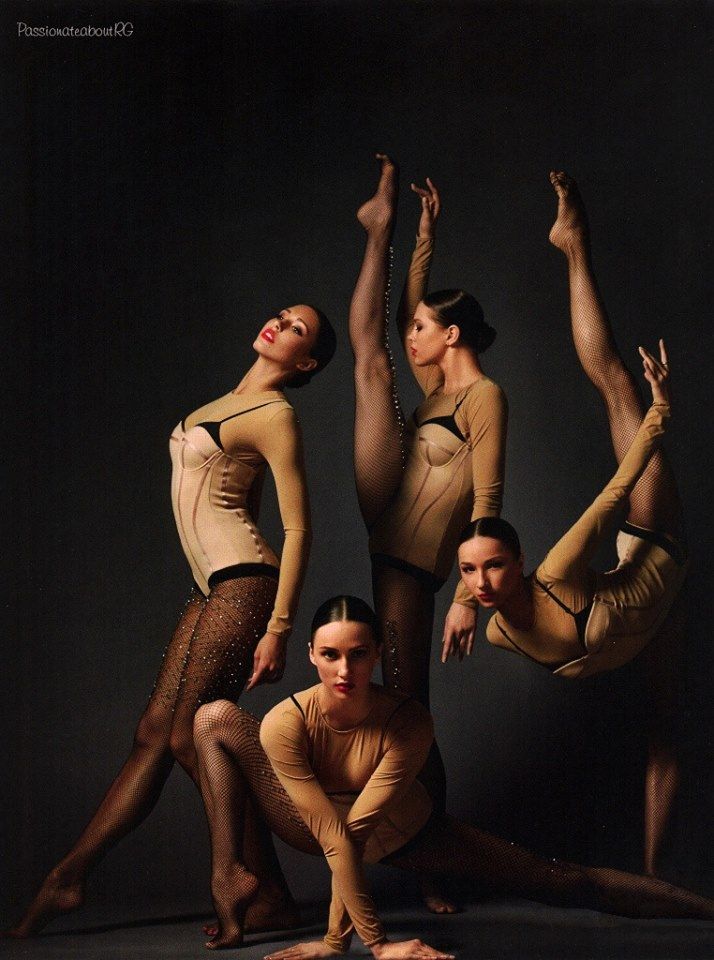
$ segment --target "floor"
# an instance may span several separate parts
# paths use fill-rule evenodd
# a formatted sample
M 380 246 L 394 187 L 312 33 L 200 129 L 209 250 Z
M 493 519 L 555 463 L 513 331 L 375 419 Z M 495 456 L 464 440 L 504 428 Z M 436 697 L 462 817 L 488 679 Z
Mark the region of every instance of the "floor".
M 419 908 L 408 904 L 381 912 L 391 939 L 419 938 L 464 960 L 645 960 L 714 960 L 714 923 L 687 921 L 641 921 L 606 916 L 583 910 L 562 910 L 516 900 L 474 904 L 458 915 L 443 918 L 427 915 Z M 190 960 L 205 956 L 201 926 L 206 918 L 194 917 L 80 928 L 68 917 L 54 930 L 28 942 L 3 941 L 2 954 L 10 960 Z M 325 928 L 326 904 L 304 904 L 303 913 L 304 926 L 288 935 L 251 935 L 239 951 L 228 951 L 223 955 L 239 957 L 243 960 L 261 960 L 267 954 L 302 939 L 318 939 Z M 367 952 L 357 940 L 352 955 L 363 955 Z

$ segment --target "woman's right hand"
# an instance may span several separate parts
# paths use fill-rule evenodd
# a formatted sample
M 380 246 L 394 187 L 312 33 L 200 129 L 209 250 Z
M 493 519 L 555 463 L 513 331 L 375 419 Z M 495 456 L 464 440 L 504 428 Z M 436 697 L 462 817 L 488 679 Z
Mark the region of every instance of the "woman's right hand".
M 418 231 L 418 237 L 423 238 L 433 239 L 435 235 L 435 229 L 440 210 L 440 199 L 438 190 L 432 181 L 427 176 L 426 181 L 426 188 L 420 188 L 415 183 L 411 183 L 411 189 L 420 197 L 422 210 Z
M 384 941 L 371 947 L 371 951 L 376 960 L 454 960 L 454 955 L 449 954 L 436 950 L 418 939 L 398 942 Z
M 643 347 L 638 348 L 643 361 L 644 375 L 652 390 L 653 403 L 661 403 L 670 404 L 670 391 L 668 357 L 663 339 L 659 339 L 659 346 L 660 360 L 658 360 Z

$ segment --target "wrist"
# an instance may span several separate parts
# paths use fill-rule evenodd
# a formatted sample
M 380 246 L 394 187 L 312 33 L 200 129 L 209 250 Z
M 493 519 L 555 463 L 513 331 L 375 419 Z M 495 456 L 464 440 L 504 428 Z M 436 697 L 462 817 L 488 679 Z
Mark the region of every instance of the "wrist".
M 385 938 L 377 943 L 370 945 L 370 949 L 372 954 L 375 958 L 379 958 L 382 954 L 384 952 L 384 948 L 389 944 L 389 940 L 385 937 Z

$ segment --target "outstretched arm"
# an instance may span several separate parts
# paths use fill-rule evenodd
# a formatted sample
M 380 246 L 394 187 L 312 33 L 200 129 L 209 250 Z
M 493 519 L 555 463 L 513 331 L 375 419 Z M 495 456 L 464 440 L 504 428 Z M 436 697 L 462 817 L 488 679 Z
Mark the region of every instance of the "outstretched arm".
M 440 198 L 437 188 L 431 180 L 426 178 L 426 188 L 421 188 L 412 182 L 411 189 L 420 198 L 421 212 L 416 245 L 402 292 L 397 313 L 397 325 L 401 342 L 412 372 L 424 393 L 428 395 L 443 382 L 443 376 L 439 368 L 435 366 L 418 367 L 414 364 L 407 340 L 412 324 L 417 305 L 426 295 L 435 239 L 436 225 L 440 211 Z
M 664 341 L 660 340 L 660 356 L 659 360 L 643 348 L 638 348 L 643 359 L 644 374 L 652 389 L 653 401 L 616 473 L 592 504 L 549 552 L 539 569 L 543 576 L 551 580 L 569 580 L 576 583 L 583 583 L 587 581 L 590 562 L 622 503 L 626 500 L 646 467 L 652 454 L 665 430 L 670 413 L 669 369 Z

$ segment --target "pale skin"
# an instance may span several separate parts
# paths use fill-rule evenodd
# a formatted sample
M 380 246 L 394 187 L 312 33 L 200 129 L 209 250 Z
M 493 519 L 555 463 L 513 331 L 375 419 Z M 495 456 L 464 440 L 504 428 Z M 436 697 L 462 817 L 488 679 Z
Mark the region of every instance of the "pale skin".
M 108 850 L 140 822 L 154 805 L 175 759 L 198 782 L 197 762 L 192 733 L 193 716 L 174 712 L 172 706 L 151 699 L 138 725 L 131 753 L 74 847 L 49 873 L 22 919 L 7 935 L 16 938 L 29 937 L 38 931 L 54 916 L 74 910 L 83 904 L 86 877 L 90 869 Z M 308 305 L 296 305 L 282 310 L 264 324 L 253 345 L 257 358 L 235 389 L 237 395 L 282 388 L 298 373 L 313 370 L 317 363 L 310 354 L 318 333 L 320 317 Z M 277 682 L 282 675 L 285 662 L 285 640 L 267 632 L 256 646 L 252 674 L 245 689 L 251 689 L 261 683 Z
M 420 302 L 417 307 L 407 340 L 416 366 L 435 364 L 441 369 L 444 379 L 442 390 L 443 394 L 455 394 L 485 375 L 477 356 L 460 342 L 460 329 L 455 325 L 445 327 L 436 320 L 432 310 Z M 461 661 L 472 653 L 477 621 L 477 610 L 460 603 L 452 602 L 445 618 L 441 647 L 441 662 L 445 664 L 452 655 Z M 434 239 L 436 234 L 436 226 L 441 208 L 441 201 L 438 189 L 431 179 L 427 177 L 425 188 L 412 183 L 410 188 L 419 197 L 421 204 L 421 214 L 418 230 L 419 237 Z
M 371 679 L 374 667 L 380 658 L 380 649 L 375 642 L 373 632 L 367 624 L 350 621 L 341 621 L 326 624 L 318 629 L 309 648 L 309 656 L 318 673 L 322 685 L 318 695 L 322 712 L 335 729 L 350 729 L 364 720 L 372 706 Z M 417 939 L 403 941 L 384 941 L 371 947 L 370 951 L 377 960 L 454 960 L 453 956 L 437 950 Z M 266 956 L 265 960 L 309 960 L 341 954 L 322 940 L 295 944 L 285 949 Z

